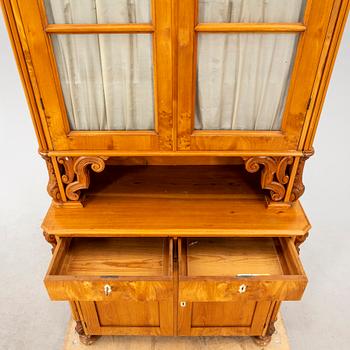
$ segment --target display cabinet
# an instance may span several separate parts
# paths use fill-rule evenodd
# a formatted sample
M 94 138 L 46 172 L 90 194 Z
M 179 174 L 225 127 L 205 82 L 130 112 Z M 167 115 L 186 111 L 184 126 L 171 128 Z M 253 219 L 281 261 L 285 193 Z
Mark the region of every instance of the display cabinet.
M 299 258 L 299 246 L 306 238 L 311 227 L 298 200 L 305 190 L 302 179 L 305 162 L 313 153 L 312 145 L 336 54 L 350 5 L 347 0 L 30 0 L 0 0 L 39 143 L 39 152 L 46 163 L 49 175 L 48 192 L 53 200 L 42 226 L 45 237 L 53 247 L 53 258 L 44 281 L 51 299 L 69 301 L 81 340 L 88 345 L 99 335 L 254 335 L 260 344 L 267 344 L 274 330 L 273 324 L 282 301 L 301 299 L 308 280 Z

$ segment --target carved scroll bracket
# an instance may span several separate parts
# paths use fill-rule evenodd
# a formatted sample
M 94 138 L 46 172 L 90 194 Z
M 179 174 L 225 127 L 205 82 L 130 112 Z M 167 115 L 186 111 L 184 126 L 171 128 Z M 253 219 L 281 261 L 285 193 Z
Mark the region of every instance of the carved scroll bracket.
M 109 157 L 105 157 L 97 156 L 96 157 L 90 156 L 83 156 L 79 157 L 58 157 L 57 160 L 58 164 L 63 168 L 61 177 L 62 181 L 65 186 L 65 192 L 68 199 L 72 201 L 78 201 L 80 198 L 81 190 L 89 188 L 90 182 L 90 169 L 97 173 L 102 172 L 105 168 L 105 161 Z
M 280 157 L 258 156 L 243 158 L 245 163 L 245 167 L 248 172 L 253 173 L 258 172 L 262 166 L 261 179 L 261 187 L 266 190 L 269 190 L 272 201 L 277 202 L 281 201 L 285 198 L 287 184 L 288 184 L 290 179 L 289 174 L 289 166 L 293 165 L 294 158 L 291 156 Z

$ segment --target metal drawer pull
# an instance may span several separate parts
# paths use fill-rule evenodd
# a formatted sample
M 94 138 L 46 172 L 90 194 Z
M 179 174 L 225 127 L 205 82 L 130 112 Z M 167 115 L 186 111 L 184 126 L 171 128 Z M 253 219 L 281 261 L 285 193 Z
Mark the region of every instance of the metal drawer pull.
M 110 285 L 106 284 L 104 287 L 104 293 L 107 297 L 108 296 L 112 293 L 112 287 Z
M 185 301 L 181 301 L 183 302 L 180 302 L 180 306 L 182 307 L 186 307 L 186 305 L 187 305 Z
M 244 284 L 242 284 L 239 288 L 239 293 L 241 293 L 241 294 L 246 292 L 247 286 Z

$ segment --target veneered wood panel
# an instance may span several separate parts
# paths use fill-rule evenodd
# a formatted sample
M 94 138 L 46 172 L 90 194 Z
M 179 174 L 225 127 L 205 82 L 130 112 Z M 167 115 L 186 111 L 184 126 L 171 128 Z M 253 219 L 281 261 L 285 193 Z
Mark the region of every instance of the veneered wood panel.
M 266 321 L 268 317 L 271 303 L 269 302 L 242 301 L 236 302 L 228 301 L 226 302 L 186 302 L 185 307 L 179 304 L 178 313 L 178 335 L 183 336 L 248 336 L 261 335 Z
M 41 5 L 35 0 L 10 0 L 12 6 L 18 10 L 16 20 L 19 24 L 23 24 L 24 33 L 21 37 L 22 46 L 29 49 L 25 52 L 31 75 L 31 80 L 36 82 L 38 87 L 37 105 L 42 108 L 42 123 L 48 125 L 53 150 L 93 150 L 138 151 L 168 151 L 173 149 L 173 111 L 173 93 L 172 60 L 173 56 L 172 31 L 171 23 L 172 19 L 172 5 L 171 0 L 154 0 L 153 18 L 154 24 L 142 29 L 148 31 L 154 31 L 153 49 L 154 63 L 155 109 L 155 131 L 96 131 L 92 132 L 78 131 L 71 131 L 69 127 L 61 89 L 49 34 L 56 29 L 62 30 L 70 28 L 64 26 L 59 28 L 49 25 L 48 34 L 45 30 L 47 25 Z M 108 28 L 101 28 L 101 32 L 112 32 L 114 27 L 115 32 L 127 32 L 124 27 L 109 25 Z M 130 32 L 141 30 L 130 25 Z M 93 31 L 90 27 L 83 29 L 87 33 Z M 94 31 L 98 33 L 98 25 Z
M 163 300 L 159 302 L 152 302 L 144 301 L 141 303 L 126 305 L 125 309 L 116 310 L 118 303 L 111 302 L 108 304 L 103 304 L 91 301 L 89 302 L 78 302 L 81 308 L 83 320 L 86 324 L 88 334 L 99 335 L 138 335 L 169 336 L 173 335 L 173 303 L 172 298 L 167 300 Z M 127 315 L 126 311 L 130 305 L 131 315 Z M 103 315 L 101 321 L 101 312 Z M 120 306 L 124 308 L 124 304 Z M 116 314 L 113 310 L 117 311 Z
M 179 300 L 191 302 L 198 301 L 242 301 L 263 300 L 267 301 L 288 300 L 299 300 L 302 296 L 307 283 L 307 278 L 291 238 L 261 238 L 247 238 L 243 240 L 239 238 L 216 238 L 215 244 L 207 239 L 199 239 L 195 241 L 182 238 L 179 242 Z M 266 244 L 262 244 L 259 240 L 266 240 Z M 250 241 L 250 245 L 246 242 L 242 246 L 242 241 Z M 275 247 L 270 246 L 270 241 L 274 242 Z M 232 267 L 228 262 L 236 266 Z M 243 291 L 240 289 L 244 286 Z
M 257 303 L 253 301 L 249 301 L 245 303 L 237 302 L 192 302 L 192 318 L 191 323 L 192 327 L 248 327 L 251 325 Z
M 143 301 L 131 301 L 129 302 L 116 300 L 112 302 L 96 302 L 95 305 L 101 327 L 159 327 L 160 323 L 159 318 L 159 303 L 156 301 L 141 302 Z
M 318 66 L 334 4 L 334 0 L 314 0 L 308 3 L 304 24 L 307 30 L 301 33 L 288 95 L 282 127 L 281 131 L 198 131 L 194 130 L 194 110 L 196 70 L 196 36 L 195 32 L 196 24 L 196 0 L 190 0 L 185 3 L 179 2 L 179 38 L 178 55 L 179 59 L 178 144 L 178 150 L 189 151 L 226 151 L 231 150 L 248 151 L 263 150 L 267 152 L 279 150 L 296 150 L 298 145 L 313 89 Z M 226 25 L 226 32 L 241 32 L 246 25 L 246 31 L 258 31 L 258 28 L 249 27 L 249 24 L 240 25 L 235 28 L 231 25 L 221 24 L 209 24 L 204 26 L 206 32 L 224 31 Z M 294 28 L 294 32 L 298 32 L 298 28 Z M 201 29 L 202 24 L 197 27 Z M 270 29 L 267 24 L 266 28 Z
M 240 237 L 255 236 L 288 236 L 303 235 L 308 232 L 311 226 L 299 202 L 294 203 L 292 207 L 285 211 L 266 210 L 266 203 L 264 199 L 243 199 L 183 198 L 160 198 L 124 197 L 97 197 L 90 197 L 85 208 L 57 208 L 52 204 L 45 218 L 42 227 L 47 233 L 62 236 L 137 236 L 183 236 L 187 237 L 220 236 L 236 236 Z

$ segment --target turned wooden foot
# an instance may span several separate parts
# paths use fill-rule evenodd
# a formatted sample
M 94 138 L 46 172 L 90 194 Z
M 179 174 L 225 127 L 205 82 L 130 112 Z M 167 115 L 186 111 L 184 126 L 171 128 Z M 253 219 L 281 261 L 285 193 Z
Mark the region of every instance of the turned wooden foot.
M 258 346 L 263 347 L 267 346 L 271 341 L 272 337 L 272 336 L 275 332 L 275 330 L 274 321 L 272 321 L 269 326 L 265 336 L 259 336 L 253 337 L 254 341 Z
M 86 335 L 83 328 L 82 323 L 81 321 L 76 321 L 76 325 L 75 330 L 79 336 L 79 339 L 82 344 L 87 345 L 91 345 L 95 342 L 100 338 L 100 336 L 92 335 Z

